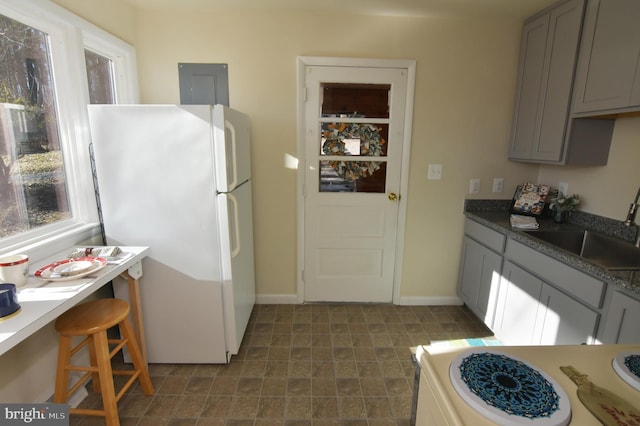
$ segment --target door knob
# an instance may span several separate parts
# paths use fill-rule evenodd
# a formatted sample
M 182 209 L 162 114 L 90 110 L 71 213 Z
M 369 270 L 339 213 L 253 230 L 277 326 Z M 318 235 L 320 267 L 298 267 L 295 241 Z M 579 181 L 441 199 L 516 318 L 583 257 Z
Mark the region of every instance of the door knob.
M 392 201 L 400 200 L 399 199 L 400 197 L 396 194 L 395 193 L 391 193 L 388 195 L 388 199 Z

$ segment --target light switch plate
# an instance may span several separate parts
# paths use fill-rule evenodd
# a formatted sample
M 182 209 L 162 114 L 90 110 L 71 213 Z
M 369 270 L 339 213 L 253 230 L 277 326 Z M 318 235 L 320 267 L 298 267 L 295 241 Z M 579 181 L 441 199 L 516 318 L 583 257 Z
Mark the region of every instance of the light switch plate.
M 469 193 L 474 194 L 476 194 L 480 192 L 480 179 L 472 179 L 470 180 Z
M 440 164 L 429 164 L 428 167 L 428 179 L 431 180 L 440 180 L 442 177 L 442 165 Z
M 560 182 L 558 185 L 558 191 L 565 195 L 568 195 L 568 183 L 564 182 Z
M 492 192 L 497 193 L 502 192 L 503 190 L 504 179 L 502 178 L 494 178 L 493 181 L 493 185 Z

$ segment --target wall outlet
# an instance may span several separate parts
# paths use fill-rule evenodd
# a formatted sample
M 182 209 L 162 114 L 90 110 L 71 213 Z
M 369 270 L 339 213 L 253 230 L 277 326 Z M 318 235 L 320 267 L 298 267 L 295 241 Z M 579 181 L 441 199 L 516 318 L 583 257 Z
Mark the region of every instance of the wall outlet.
M 503 191 L 504 178 L 494 178 L 493 181 L 493 186 L 492 190 L 494 193 L 498 193 Z
M 564 182 L 560 182 L 558 185 L 558 191 L 565 195 L 568 195 L 568 183 Z
M 440 164 L 429 164 L 428 167 L 428 179 L 431 180 L 440 180 L 442 177 L 442 165 Z
M 474 194 L 476 194 L 480 192 L 480 179 L 472 179 L 470 180 L 469 193 Z

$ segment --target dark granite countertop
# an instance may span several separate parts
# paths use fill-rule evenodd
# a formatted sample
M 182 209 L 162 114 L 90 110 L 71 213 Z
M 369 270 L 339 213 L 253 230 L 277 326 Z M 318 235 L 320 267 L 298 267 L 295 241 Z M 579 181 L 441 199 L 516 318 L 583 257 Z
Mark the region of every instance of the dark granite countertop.
M 492 201 L 487 204 L 482 204 L 476 199 L 472 205 L 465 204 L 465 216 L 494 230 L 512 239 L 521 243 L 602 281 L 616 286 L 627 291 L 640 295 L 640 285 L 632 283 L 628 272 L 624 272 L 617 276 L 602 267 L 589 262 L 579 256 L 532 237 L 523 230 L 511 227 L 510 220 L 509 204 L 505 204 L 504 200 Z M 539 230 L 582 230 L 587 229 L 629 240 L 636 236 L 630 232 L 628 227 L 618 228 L 619 221 L 615 221 L 588 214 L 576 212 L 576 218 L 565 224 L 557 224 L 550 218 L 538 218 Z M 586 226 L 593 223 L 595 226 Z M 636 229 L 631 229 L 635 233 Z

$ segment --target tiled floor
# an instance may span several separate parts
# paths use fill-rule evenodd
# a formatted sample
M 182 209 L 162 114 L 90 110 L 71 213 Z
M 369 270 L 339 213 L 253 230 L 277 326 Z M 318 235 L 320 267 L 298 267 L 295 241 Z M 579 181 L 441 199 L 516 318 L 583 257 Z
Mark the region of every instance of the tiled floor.
M 322 425 L 373 426 L 410 425 L 414 370 L 409 347 L 437 340 L 487 336 L 491 334 L 464 306 L 403 306 L 360 304 L 314 304 L 310 305 L 256 305 L 239 354 L 227 365 L 181 365 L 151 364 L 150 371 L 156 392 L 153 396 L 144 396 L 136 385 L 118 404 L 122 425 L 178 425 L 291 426 Z M 101 418 L 72 416 L 71 425 L 105 424 Z M 91 393 L 82 406 L 94 405 L 100 398 Z

